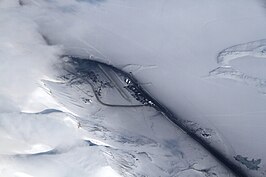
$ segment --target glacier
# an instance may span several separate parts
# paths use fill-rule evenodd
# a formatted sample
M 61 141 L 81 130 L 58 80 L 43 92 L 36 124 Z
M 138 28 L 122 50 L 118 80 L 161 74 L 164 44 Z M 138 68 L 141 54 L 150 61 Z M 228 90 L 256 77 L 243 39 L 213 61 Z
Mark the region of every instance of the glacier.
M 142 1 L 116 0 L 0 0 L 0 72 L 0 133 L 0 176 L 59 176 L 219 176 L 246 176 L 263 177 L 266 173 L 265 111 L 266 100 L 265 93 L 265 31 L 266 25 L 265 4 L 264 0 L 225 0 L 221 1 L 169 0 Z M 228 161 L 240 169 L 241 174 L 232 171 L 211 152 L 190 136 L 196 136 L 208 146 L 212 147 Z M 133 82 L 140 86 L 147 95 L 143 96 L 127 87 Z M 89 71 L 96 70 L 101 73 L 98 80 L 94 83 L 87 81 L 96 77 Z M 75 68 L 79 62 L 69 62 L 74 58 L 84 59 L 83 68 Z M 133 81 L 123 76 L 117 76 L 117 70 L 125 72 L 137 81 Z M 169 121 L 169 115 L 157 108 L 158 104 L 173 114 Z M 85 64 L 91 60 L 99 62 L 108 65 Z

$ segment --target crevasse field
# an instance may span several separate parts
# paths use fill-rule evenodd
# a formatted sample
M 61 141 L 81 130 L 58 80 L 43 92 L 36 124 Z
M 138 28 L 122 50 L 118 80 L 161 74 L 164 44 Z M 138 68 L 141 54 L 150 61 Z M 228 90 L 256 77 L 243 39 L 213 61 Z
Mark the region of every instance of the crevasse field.
M 262 0 L 0 0 L 0 177 L 230 177 L 262 177 L 266 176 L 266 41 L 266 1 Z

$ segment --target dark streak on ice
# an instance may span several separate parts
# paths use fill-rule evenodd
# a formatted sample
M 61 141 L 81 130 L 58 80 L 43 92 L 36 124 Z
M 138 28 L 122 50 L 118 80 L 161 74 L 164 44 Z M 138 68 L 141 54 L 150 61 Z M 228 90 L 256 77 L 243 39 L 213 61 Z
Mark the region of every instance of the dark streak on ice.
M 84 2 L 92 4 L 97 4 L 107 1 L 105 0 L 75 0 L 78 2 Z
M 24 0 L 18 0 L 18 2 L 20 6 L 24 6 L 26 4 L 22 1 Z
M 46 109 L 42 111 L 35 114 L 47 114 L 54 113 L 63 112 L 61 110 L 53 109 Z

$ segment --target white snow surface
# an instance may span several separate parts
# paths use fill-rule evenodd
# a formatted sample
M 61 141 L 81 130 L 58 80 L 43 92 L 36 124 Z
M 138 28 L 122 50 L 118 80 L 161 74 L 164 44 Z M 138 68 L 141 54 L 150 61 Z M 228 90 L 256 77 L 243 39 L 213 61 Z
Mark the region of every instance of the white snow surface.
M 0 0 L 0 81 L 1 85 L 0 90 L 0 154 L 0 176 L 67 176 L 80 176 L 84 175 L 99 176 L 119 176 L 114 167 L 110 168 L 105 156 L 100 153 L 101 149 L 88 148 L 83 144 L 84 135 L 82 130 L 69 126 L 70 119 L 85 112 L 75 112 L 63 105 L 43 91 L 43 87 L 40 83 L 42 79 L 53 78 L 58 72 L 52 67 L 59 62 L 60 54 L 66 54 L 93 58 L 103 62 L 108 63 L 133 74 L 150 94 L 182 119 L 194 121 L 203 127 L 211 128 L 219 133 L 227 147 L 231 146 L 232 155 L 241 155 L 250 159 L 263 159 L 257 171 L 252 171 L 252 176 L 265 176 L 266 164 L 266 142 L 264 137 L 266 126 L 266 111 L 265 42 L 266 16 L 265 1 L 261 0 L 144 0 L 11 0 Z M 32 154 L 52 151 L 59 147 L 68 152 L 60 155 L 59 160 L 54 160 L 46 157 L 39 159 L 34 157 L 12 160 L 9 155 Z M 62 111 L 45 115 L 33 114 L 46 109 L 54 109 Z M 90 170 L 79 170 L 90 163 Z M 82 163 L 81 167 L 74 163 L 77 159 Z M 46 171 L 43 169 L 53 169 L 57 164 L 58 168 L 51 171 Z M 93 157 L 85 156 L 81 153 L 93 155 Z M 65 163 L 63 159 L 72 159 Z M 98 159 L 99 166 L 93 159 Z M 75 150 L 68 151 L 69 147 Z M 59 138 L 63 136 L 68 139 Z M 68 166 L 74 168 L 64 168 Z

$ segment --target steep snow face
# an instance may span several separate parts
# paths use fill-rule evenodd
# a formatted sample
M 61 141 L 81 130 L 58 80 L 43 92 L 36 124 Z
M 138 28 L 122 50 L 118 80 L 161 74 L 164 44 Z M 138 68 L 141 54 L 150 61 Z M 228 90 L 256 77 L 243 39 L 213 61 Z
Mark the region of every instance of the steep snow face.
M 39 81 L 52 72 L 51 66 L 62 52 L 66 54 L 90 57 L 116 66 L 134 75 L 149 93 L 182 119 L 195 122 L 202 127 L 209 128 L 218 132 L 223 136 L 223 142 L 230 145 L 233 150 L 231 157 L 235 156 L 236 162 L 245 169 L 252 172 L 252 176 L 265 176 L 266 144 L 264 140 L 265 128 L 265 61 L 264 55 L 266 18 L 265 13 L 265 2 L 261 0 L 223 0 L 218 1 L 206 0 L 202 1 L 190 0 L 167 0 L 145 1 L 137 0 L 133 1 L 125 0 L 21 0 L 1 0 L 0 5 L 1 34 L 0 38 L 1 66 L 0 110 L 3 112 L 40 111 L 46 108 L 58 109 L 71 114 L 75 114 L 51 98 L 43 97 L 43 92 L 37 89 Z M 50 149 L 51 145 L 41 144 L 42 149 Z M 32 107 L 37 98 L 44 98 L 38 100 L 39 104 Z M 30 97 L 29 93 L 34 92 L 36 96 Z M 28 147 L 38 147 L 35 143 Z M 252 164 L 258 167 L 253 169 Z M 23 176 L 22 172 L 16 175 Z
M 16 7 L 19 6 L 17 1 L 0 1 L 0 22 L 1 26 L 0 31 L 0 60 L 1 64 L 0 67 L 1 73 L 0 77 L 1 85 L 0 91 L 1 105 L 1 109 L 7 108 L 11 106 L 5 106 L 5 102 L 14 102 L 15 107 L 20 107 L 27 98 L 38 86 L 38 80 L 42 78 L 44 74 L 47 75 L 52 75 L 54 72 L 51 65 L 57 60 L 57 56 L 61 54 L 60 48 L 56 46 L 48 46 L 38 30 L 38 25 L 32 20 L 24 15 L 22 15 L 20 9 Z

